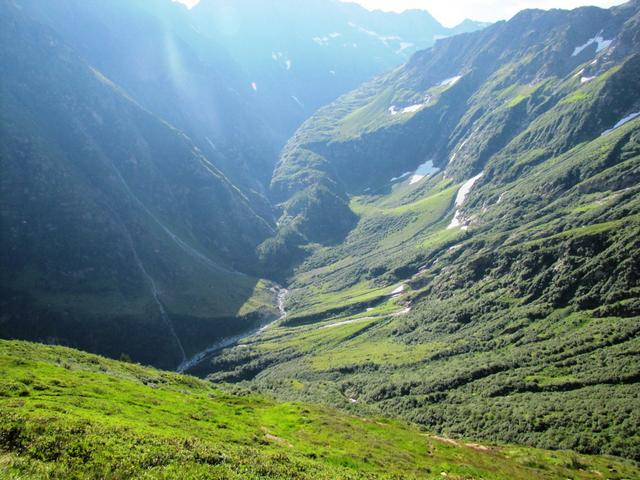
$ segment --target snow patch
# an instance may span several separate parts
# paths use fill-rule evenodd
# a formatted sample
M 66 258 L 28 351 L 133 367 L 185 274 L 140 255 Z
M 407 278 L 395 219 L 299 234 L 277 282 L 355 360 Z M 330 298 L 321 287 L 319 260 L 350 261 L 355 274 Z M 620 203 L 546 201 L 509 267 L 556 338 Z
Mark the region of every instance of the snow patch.
M 457 207 L 461 207 L 464 203 L 468 195 L 473 187 L 476 183 L 484 174 L 482 171 L 480 174 L 474 177 L 469 180 L 462 186 L 458 192 L 455 203 Z M 460 209 L 458 208 L 455 213 L 453 219 L 451 223 L 448 227 L 448 229 L 456 228 L 462 226 L 462 215 Z
M 421 181 L 425 177 L 422 175 L 413 175 L 410 180 L 409 185 L 413 185 Z
M 444 86 L 449 87 L 453 86 L 464 76 L 460 75 L 458 75 L 453 77 L 446 79 L 439 84 L 440 86 Z
M 282 52 L 276 52 L 272 51 L 271 56 L 274 61 L 287 70 L 291 70 L 292 65 L 292 61 L 289 59 L 288 55 Z
M 400 42 L 400 47 L 396 52 L 396 54 L 400 54 L 405 50 L 412 48 L 415 46 L 413 43 L 409 42 Z
M 406 287 L 404 284 L 403 284 L 394 289 L 390 294 L 391 295 L 398 295 L 404 292 Z
M 432 98 L 430 95 L 425 95 L 423 103 L 416 104 L 412 105 L 399 109 L 394 105 L 388 108 L 389 113 L 393 116 L 400 114 L 409 113 L 415 113 L 419 111 L 428 105 Z
M 597 77 L 595 76 L 589 76 L 585 75 L 586 68 L 582 68 L 579 72 L 574 75 L 574 77 L 580 77 L 580 81 L 582 85 L 589 82 L 595 79 Z
M 461 188 L 458 193 L 456 199 L 456 206 L 461 206 L 465 201 L 468 195 L 475 184 L 484 174 L 482 171 L 481 173 L 467 181 Z
M 342 34 L 338 32 L 333 32 L 326 35 L 313 37 L 312 40 L 316 43 L 321 46 L 327 46 L 332 38 L 333 39 L 340 37 Z
M 614 131 L 616 129 L 627 123 L 635 118 L 640 116 L 640 112 L 634 112 L 636 113 L 632 113 L 625 117 L 615 124 L 612 128 L 605 131 L 600 135 L 602 136 L 607 135 Z
M 365 34 L 375 38 L 382 42 L 386 47 L 390 47 L 389 42 L 401 42 L 402 46 L 402 38 L 398 36 L 386 36 L 360 26 L 352 22 L 349 22 L 348 25 L 353 28 Z
M 398 181 L 398 180 L 402 180 L 412 174 L 411 170 L 410 172 L 406 172 L 400 176 L 391 178 L 390 182 L 392 183 Z
M 413 174 L 410 180 L 409 184 L 412 185 L 418 183 L 426 177 L 430 176 L 435 173 L 439 172 L 439 169 L 434 166 L 432 160 L 429 160 L 418 167 L 418 168 Z
M 465 146 L 469 141 L 471 139 L 472 135 L 471 135 L 465 139 L 458 147 L 451 157 L 449 161 L 449 163 L 452 163 L 454 161 L 458 154 Z
M 416 104 L 404 108 L 403 111 L 405 113 L 413 113 L 418 111 L 425 105 L 423 104 Z
M 609 40 L 605 40 L 602 35 L 604 31 L 600 31 L 597 35 L 590 39 L 584 44 L 580 46 L 575 48 L 572 54 L 572 58 L 578 55 L 587 48 L 591 45 L 595 43 L 597 44 L 596 53 L 598 53 L 603 50 L 609 48 L 614 39 Z

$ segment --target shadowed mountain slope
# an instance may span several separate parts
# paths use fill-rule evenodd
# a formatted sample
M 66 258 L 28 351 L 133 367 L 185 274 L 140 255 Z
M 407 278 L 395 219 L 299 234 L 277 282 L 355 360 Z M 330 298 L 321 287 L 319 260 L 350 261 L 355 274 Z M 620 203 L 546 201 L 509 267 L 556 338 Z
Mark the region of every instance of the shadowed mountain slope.
M 263 307 L 268 313 L 273 295 L 263 283 L 237 271 L 253 271 L 255 246 L 273 231 L 268 223 L 253 210 L 247 198 L 180 132 L 141 107 L 99 71 L 82 60 L 56 34 L 31 21 L 9 3 L 2 2 L 2 59 L 0 160 L 2 164 L 2 322 L 3 336 L 65 343 L 115 356 L 126 352 L 140 361 L 171 367 L 221 337 L 259 322 L 257 315 L 233 320 Z

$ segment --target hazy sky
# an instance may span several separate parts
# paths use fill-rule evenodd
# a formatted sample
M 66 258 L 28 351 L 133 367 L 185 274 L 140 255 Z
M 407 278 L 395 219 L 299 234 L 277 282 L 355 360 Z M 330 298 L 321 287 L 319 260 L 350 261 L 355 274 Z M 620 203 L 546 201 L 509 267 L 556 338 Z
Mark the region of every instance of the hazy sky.
M 508 19 L 521 10 L 528 8 L 540 8 L 544 9 L 557 8 L 573 8 L 584 5 L 594 5 L 605 7 L 624 3 L 625 0 L 344 0 L 359 3 L 369 9 L 377 9 L 400 12 L 407 9 L 426 9 L 442 23 L 448 26 L 452 26 L 467 18 L 482 21 L 494 21 L 502 19 Z M 200 0 L 177 0 L 191 6 Z

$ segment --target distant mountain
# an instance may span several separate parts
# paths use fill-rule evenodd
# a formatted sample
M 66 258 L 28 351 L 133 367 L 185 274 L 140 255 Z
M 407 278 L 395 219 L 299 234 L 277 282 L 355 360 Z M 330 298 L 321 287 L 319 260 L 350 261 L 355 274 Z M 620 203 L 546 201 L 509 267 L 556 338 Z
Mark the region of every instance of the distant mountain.
M 271 216 L 269 204 L 262 196 L 265 182 L 269 180 L 283 133 L 274 130 L 256 103 L 249 79 L 223 48 L 195 31 L 188 11 L 182 5 L 166 0 L 55 0 L 47 3 L 36 0 L 15 0 L 15 4 L 32 19 L 50 28 L 85 61 L 106 76 L 144 108 L 189 136 L 191 140 L 262 212 L 265 217 Z
M 203 0 L 192 11 L 192 18 L 199 32 L 217 41 L 240 65 L 257 87 L 257 96 L 271 114 L 270 121 L 290 136 L 297 127 L 318 109 L 377 74 L 406 62 L 414 52 L 430 46 L 438 39 L 457 33 L 477 30 L 487 25 L 468 21 L 453 29 L 444 28 L 425 10 L 411 10 L 400 14 L 377 11 L 371 12 L 356 4 L 329 0 Z
M 36 20 L 51 27 L 86 60 L 115 82 L 144 107 L 186 133 L 203 152 L 255 203 L 261 202 L 266 213 L 268 203 L 261 197 L 269 181 L 279 151 L 298 126 L 318 109 L 375 75 L 404 62 L 415 50 L 431 45 L 436 39 L 454 33 L 440 25 L 426 12 L 409 12 L 404 15 L 372 13 L 360 7 L 331 0 L 315 0 L 311 2 L 242 0 L 238 1 L 204 0 L 191 10 L 169 0 L 56 0 L 49 2 L 34 0 L 14 0 Z M 464 29 L 478 29 L 481 25 L 469 24 Z

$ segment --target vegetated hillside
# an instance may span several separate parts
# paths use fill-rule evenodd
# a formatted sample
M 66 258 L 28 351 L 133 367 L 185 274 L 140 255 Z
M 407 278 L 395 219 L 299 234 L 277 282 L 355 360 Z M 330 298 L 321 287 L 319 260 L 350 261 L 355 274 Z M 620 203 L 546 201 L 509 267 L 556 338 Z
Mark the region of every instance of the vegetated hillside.
M 0 197 L 2 208 L 2 307 L 0 336 L 62 343 L 113 356 L 126 353 L 138 361 L 170 368 L 221 339 L 248 331 L 277 314 L 275 286 L 259 279 L 262 271 L 255 248 L 274 233 L 276 217 L 266 192 L 278 151 L 300 122 L 312 111 L 377 72 L 404 61 L 406 51 L 449 33 L 426 14 L 387 15 L 371 14 L 361 8 L 325 0 L 308 11 L 295 2 L 284 17 L 269 10 L 282 2 L 234 3 L 236 18 L 218 14 L 230 5 L 204 2 L 194 11 L 170 0 L 0 0 L 3 63 L 0 67 L 2 179 Z M 327 47 L 311 38 L 301 46 L 299 35 L 277 37 L 278 33 L 300 21 L 328 29 L 331 13 L 321 21 L 313 13 L 321 7 L 339 17 L 336 24 L 346 28 L 352 19 L 365 22 L 364 27 L 350 27 L 349 41 L 362 43 L 357 50 L 352 45 Z M 258 24 L 265 26 L 243 39 L 215 23 L 224 19 L 243 21 L 243 33 Z M 336 70 L 335 82 L 308 82 L 318 71 Z M 351 70 L 342 73 L 334 58 L 349 52 Z M 241 49 L 244 44 L 259 44 L 265 60 L 254 56 L 258 49 Z M 290 65 L 272 52 L 289 52 L 295 64 Z M 459 29 L 480 28 L 470 22 Z M 303 109 L 292 97 L 305 100 Z
M 287 147 L 272 186 L 285 200 L 278 248 L 295 235 L 309 242 L 339 223 L 340 208 L 354 226 L 341 232 L 345 239 L 337 245 L 305 245 L 307 258 L 292 278 L 286 318 L 278 325 L 226 352 L 197 373 L 213 372 L 211 379 L 244 380 L 283 398 L 318 399 L 348 409 L 372 408 L 414 421 L 443 434 L 521 443 L 548 448 L 567 448 L 639 458 L 640 377 L 640 263 L 638 237 L 640 226 L 640 75 L 637 2 L 607 11 L 589 8 L 572 11 L 524 12 L 507 22 L 478 33 L 447 40 L 413 58 L 408 65 L 341 99 L 307 123 Z M 392 116 L 388 108 L 406 108 L 418 100 L 391 100 L 406 82 L 457 75 L 463 76 L 418 108 Z M 447 66 L 459 46 L 473 66 L 472 45 L 477 45 L 477 69 L 499 58 L 497 71 L 483 73 L 484 83 L 475 87 L 480 72 Z M 341 200 L 329 204 L 333 217 L 318 223 L 323 200 L 316 192 Z M 374 120 L 383 126 L 361 123 L 356 134 L 335 126 L 351 123 L 355 115 L 359 122 Z M 287 198 L 301 182 L 308 187 Z
M 323 109 L 306 122 L 286 146 L 272 181 L 272 195 L 282 206 L 279 235 L 262 246 L 262 255 L 267 263 L 286 254 L 296 259 L 305 254 L 299 247 L 319 242 L 324 244 L 340 242 L 355 223 L 355 216 L 348 206 L 348 195 L 389 191 L 390 179 L 412 171 L 429 160 L 458 183 L 480 173 L 491 157 L 502 151 L 534 162 L 565 151 L 583 141 L 595 138 L 626 115 L 639 110 L 636 69 L 638 50 L 637 1 L 610 10 L 583 8 L 572 11 L 524 11 L 508 22 L 501 22 L 484 30 L 438 41 L 435 47 L 416 54 L 406 65 L 375 79 Z
M 640 471 L 633 462 L 614 458 L 577 455 L 570 452 L 553 452 L 507 445 L 483 445 L 437 437 L 400 422 L 378 417 L 355 417 L 327 408 L 301 403 L 278 403 L 247 391 L 224 391 L 198 379 L 122 363 L 64 348 L 43 346 L 21 342 L 0 341 L 0 368 L 4 375 L 0 389 L 0 477 L 5 478 L 37 479 L 154 478 L 191 479 L 403 479 L 476 478 L 502 480 L 555 479 L 636 478 Z
M 101 72 L 144 108 L 186 134 L 211 162 L 228 177 L 270 222 L 273 216 L 268 202 L 264 197 L 264 184 L 269 181 L 282 139 L 289 131 L 276 131 L 274 122 L 264 121 L 268 117 L 251 87 L 251 80 L 220 44 L 198 32 L 188 10 L 181 4 L 166 0 L 59 0 L 48 2 L 37 0 L 15 0 L 14 4 L 35 21 L 49 27 L 87 63 Z
M 51 2 L 36 0 L 14 0 L 16 4 L 35 19 L 51 27 L 86 60 L 116 83 L 145 108 L 186 133 L 205 154 L 253 203 L 271 214 L 265 194 L 279 151 L 298 126 L 319 108 L 373 76 L 404 62 L 414 50 L 431 45 L 436 35 L 446 36 L 460 30 L 481 28 L 472 22 L 453 30 L 443 28 L 426 13 L 387 15 L 372 14 L 360 7 L 327 0 L 311 2 L 253 1 L 203 1 L 191 10 L 170 0 L 58 0 Z M 336 37 L 336 28 L 345 31 L 345 39 Z M 348 25 L 351 20 L 363 23 L 362 27 Z M 369 31 L 376 28 L 387 34 Z
M 10 2 L 0 2 L 0 79 L 0 124 L 1 214 L 0 334 L 6 338 L 20 338 L 66 344 L 117 357 L 124 352 L 139 361 L 170 368 L 225 336 L 245 330 L 278 313 L 270 284 L 237 271 L 253 271 L 255 247 L 272 232 L 270 224 L 257 214 L 246 197 L 184 135 L 141 107 L 100 72 L 80 59 L 56 34 L 30 20 Z

